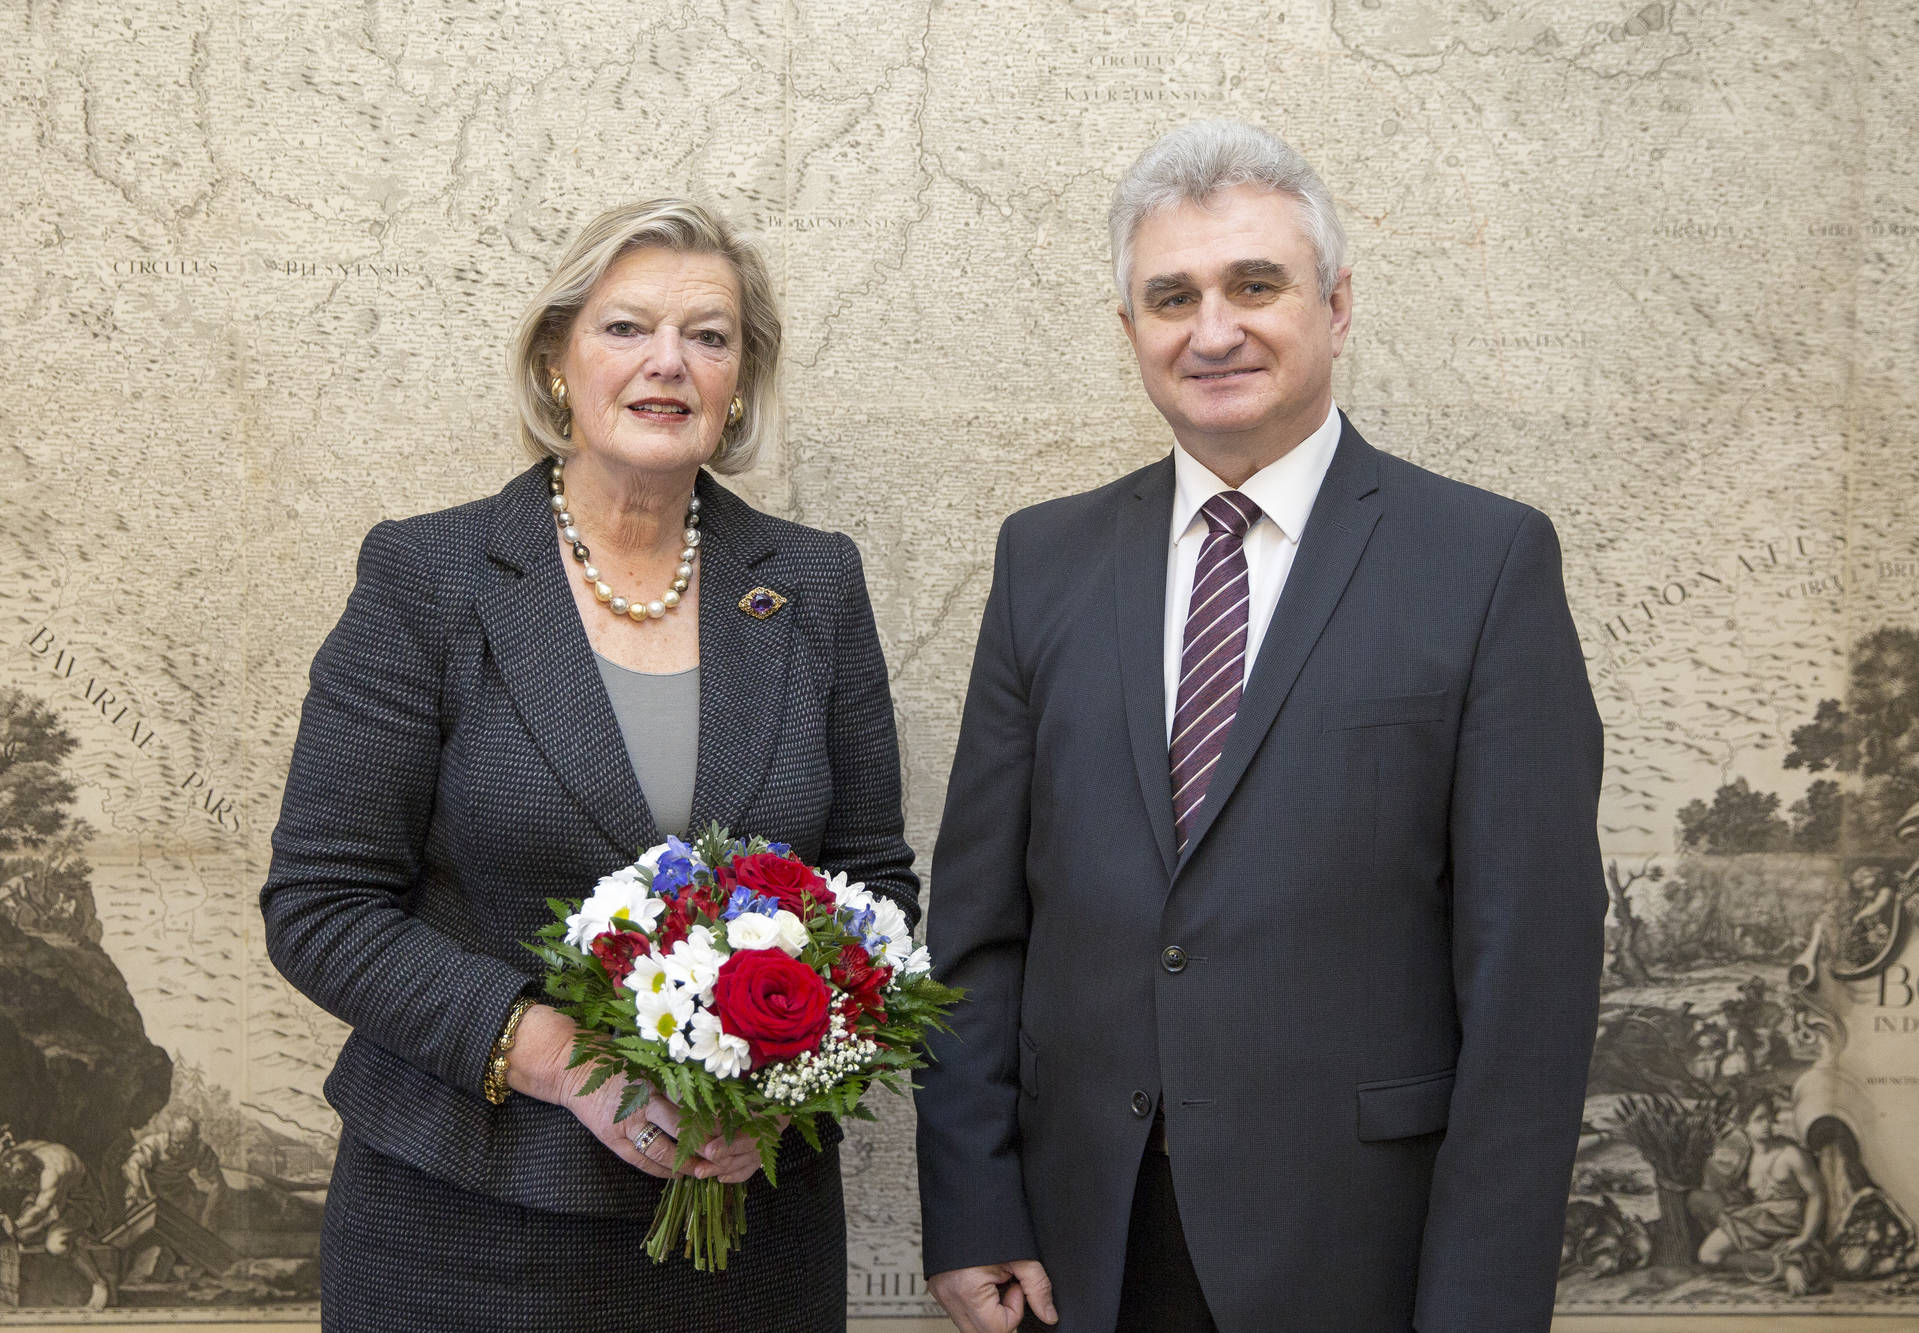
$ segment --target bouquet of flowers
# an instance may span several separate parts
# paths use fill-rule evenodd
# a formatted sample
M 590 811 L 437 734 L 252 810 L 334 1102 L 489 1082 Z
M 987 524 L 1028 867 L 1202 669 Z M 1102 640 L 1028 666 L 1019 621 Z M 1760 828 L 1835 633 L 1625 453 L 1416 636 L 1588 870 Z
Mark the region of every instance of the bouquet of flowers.
M 615 1077 L 626 1081 L 619 1114 L 624 1119 L 655 1089 L 681 1107 L 680 1166 L 712 1135 L 752 1135 L 771 1183 L 784 1118 L 817 1150 L 821 1116 L 873 1118 L 861 1099 L 875 1083 L 903 1094 L 910 1072 L 925 1065 L 921 1042 L 961 994 L 933 980 L 927 951 L 913 946 L 904 911 L 889 898 L 803 864 L 786 845 L 757 837 L 739 840 L 715 824 L 690 845 L 674 837 L 599 881 L 583 903 L 548 900 L 556 918 L 531 946 L 547 965 L 546 992 L 579 1026 L 571 1066 L 592 1065 L 582 1096 Z M 679 1175 L 668 1183 L 647 1237 L 648 1255 L 658 1263 L 678 1244 L 700 1271 L 723 1270 L 744 1232 L 745 1185 Z

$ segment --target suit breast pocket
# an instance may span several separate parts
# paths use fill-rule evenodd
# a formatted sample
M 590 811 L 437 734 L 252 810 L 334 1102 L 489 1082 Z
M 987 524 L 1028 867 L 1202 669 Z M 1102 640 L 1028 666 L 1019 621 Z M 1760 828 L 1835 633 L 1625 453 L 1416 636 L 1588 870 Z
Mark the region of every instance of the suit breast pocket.
M 1447 1127 L 1455 1074 L 1453 1069 L 1412 1078 L 1363 1083 L 1357 1086 L 1358 1119 L 1357 1138 L 1369 1142 L 1411 1137 L 1439 1132 Z
M 1437 691 L 1343 700 L 1328 705 L 1322 715 L 1322 730 L 1334 731 L 1381 727 L 1442 720 L 1447 714 L 1449 691 Z

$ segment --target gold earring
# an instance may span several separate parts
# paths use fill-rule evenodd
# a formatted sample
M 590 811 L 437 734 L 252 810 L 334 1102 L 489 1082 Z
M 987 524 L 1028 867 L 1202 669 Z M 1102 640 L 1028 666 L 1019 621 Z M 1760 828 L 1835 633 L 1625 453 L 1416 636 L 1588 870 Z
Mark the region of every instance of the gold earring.
M 571 429 L 571 414 L 569 406 L 569 396 L 567 386 L 563 378 L 556 374 L 551 377 L 549 388 L 550 394 L 555 404 L 564 415 L 559 425 L 559 432 L 562 438 L 570 439 Z
M 732 426 L 738 425 L 743 418 L 744 410 L 743 399 L 736 394 L 732 399 L 727 414 L 727 425 Z

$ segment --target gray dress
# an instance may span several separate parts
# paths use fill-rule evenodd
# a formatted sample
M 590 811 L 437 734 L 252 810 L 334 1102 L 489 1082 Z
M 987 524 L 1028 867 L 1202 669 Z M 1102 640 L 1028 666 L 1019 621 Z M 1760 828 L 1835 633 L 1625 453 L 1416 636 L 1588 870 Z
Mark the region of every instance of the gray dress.
M 686 837 L 691 816 L 698 742 L 700 668 L 696 666 L 677 673 L 647 673 L 627 668 L 595 652 L 595 659 L 645 800 L 661 833 Z

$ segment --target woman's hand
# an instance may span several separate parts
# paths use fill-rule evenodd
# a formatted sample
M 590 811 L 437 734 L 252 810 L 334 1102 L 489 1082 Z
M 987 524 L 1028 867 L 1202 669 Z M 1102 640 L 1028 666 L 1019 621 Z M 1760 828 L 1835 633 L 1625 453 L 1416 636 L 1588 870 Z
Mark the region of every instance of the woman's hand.
M 688 1173 L 701 1178 L 716 1176 L 725 1183 L 744 1183 L 760 1169 L 761 1162 L 758 1143 L 749 1133 L 735 1136 L 715 1136 L 700 1147 L 698 1154 L 688 1164 Z M 672 1162 L 680 1127 L 681 1108 L 656 1092 L 646 1104 L 640 1116 L 663 1130 L 660 1140 L 666 1143 L 665 1160 Z
M 761 1166 L 757 1143 L 750 1135 L 712 1138 L 681 1170 L 675 1167 L 681 1108 L 657 1092 L 625 1119 L 617 1118 L 625 1082 L 616 1076 L 583 1098 L 577 1091 L 591 1074 L 589 1067 L 568 1068 L 576 1026 L 569 1018 L 548 1006 L 538 1005 L 526 1011 L 508 1056 L 507 1083 L 514 1091 L 567 1108 L 609 1151 L 645 1173 L 666 1180 L 682 1175 L 739 1183 L 748 1180 Z

